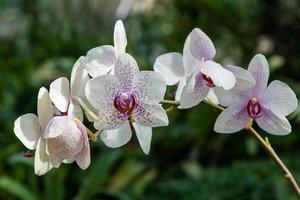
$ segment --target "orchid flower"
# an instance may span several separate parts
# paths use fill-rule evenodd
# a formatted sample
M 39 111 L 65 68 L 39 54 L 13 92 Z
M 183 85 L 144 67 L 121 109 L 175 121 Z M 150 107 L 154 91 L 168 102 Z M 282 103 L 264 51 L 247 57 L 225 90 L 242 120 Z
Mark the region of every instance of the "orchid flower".
M 38 97 L 37 110 L 38 116 L 32 113 L 28 113 L 21 116 L 15 120 L 14 125 L 14 132 L 18 139 L 23 143 L 25 147 L 31 150 L 35 150 L 34 163 L 34 170 L 36 175 L 42 175 L 48 172 L 52 167 L 49 156 L 46 150 L 46 143 L 43 137 L 48 122 L 52 119 L 53 115 L 53 108 L 47 89 L 41 88 L 39 91 Z
M 213 88 L 217 87 L 221 87 L 227 90 L 231 89 L 235 84 L 236 81 L 233 73 L 225 69 L 219 64 L 212 61 L 212 60 L 216 53 L 215 47 L 207 35 L 198 28 L 194 28 L 188 36 L 184 44 L 183 55 L 175 52 L 162 55 L 157 58 L 154 65 L 154 70 L 162 74 L 166 80 L 167 85 L 172 85 L 179 84 L 175 96 L 175 100 L 180 101 L 180 105 L 179 108 L 189 108 L 198 104 L 208 96 L 212 99 L 214 103 L 219 103 L 215 95 L 214 96 Z
M 110 73 L 113 74 L 114 68 L 115 63 L 118 56 L 121 54 L 125 53 L 125 51 L 127 44 L 126 32 L 123 24 L 121 20 L 118 20 L 115 25 L 114 28 L 114 46 L 108 45 L 104 45 L 97 47 L 94 48 L 88 51 L 87 54 L 82 61 L 82 63 L 85 67 L 91 77 L 95 77 Z
M 252 81 L 244 75 L 244 80 L 248 79 L 248 83 L 238 81 L 236 87 L 228 91 L 217 89 L 216 92 L 221 104 L 228 107 L 220 114 L 215 123 L 214 130 L 220 133 L 234 133 L 246 128 L 247 124 L 253 120 L 255 120 L 260 128 L 271 134 L 278 135 L 284 135 L 291 132 L 291 127 L 289 122 L 285 116 L 291 114 L 297 107 L 298 102 L 295 94 L 289 86 L 282 82 L 277 80 L 271 82 L 268 87 L 269 69 L 268 60 L 262 55 L 259 54 L 254 56 L 249 65 L 248 70 L 251 74 L 251 79 L 255 80 L 254 84 L 250 83 L 254 81 Z
M 80 57 L 75 63 L 72 69 L 71 75 L 71 79 L 70 84 L 68 79 L 64 77 L 60 77 L 51 83 L 50 86 L 49 94 L 52 101 L 59 111 L 63 113 L 67 113 L 67 115 L 75 117 L 81 121 L 83 121 L 83 113 L 82 109 L 78 103 L 73 97 L 78 97 L 85 100 L 84 90 L 86 82 L 90 79 L 86 71 L 81 64 L 81 63 L 84 58 Z
M 99 120 L 94 123 L 94 127 L 99 130 L 104 130 L 100 135 L 102 140 L 107 146 L 112 148 L 119 147 L 127 143 L 131 138 L 132 134 L 130 124 L 131 121 L 141 147 L 145 154 L 149 153 L 152 134 L 152 127 L 167 126 L 169 122 L 165 111 L 159 103 L 163 99 L 166 89 L 166 85 L 163 77 L 158 73 L 150 71 L 139 71 L 138 66 L 133 57 L 128 54 L 122 54 L 118 56 L 115 66 L 115 75 L 105 75 L 90 79 L 86 85 L 85 93 L 92 106 L 99 110 L 98 116 Z

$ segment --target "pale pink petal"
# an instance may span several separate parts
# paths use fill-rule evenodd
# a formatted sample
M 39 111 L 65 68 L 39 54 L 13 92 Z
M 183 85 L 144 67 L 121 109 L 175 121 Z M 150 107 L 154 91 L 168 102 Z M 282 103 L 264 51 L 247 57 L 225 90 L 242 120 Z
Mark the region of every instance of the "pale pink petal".
M 85 93 L 84 92 L 86 83 L 89 79 L 88 73 L 87 72 L 84 68 L 82 64 L 84 58 L 82 55 L 74 64 L 72 69 L 70 81 L 71 93 L 72 96 L 83 97 Z
M 138 92 L 139 90 L 139 100 L 148 103 L 157 103 L 162 100 L 163 100 L 166 90 L 166 84 L 164 79 L 162 75 L 156 72 L 150 71 L 141 71 L 137 73 L 136 74 L 133 81 L 134 82 L 134 86 L 133 86 Z
M 249 93 L 242 92 L 232 89 L 227 91 L 222 88 L 218 87 L 215 87 L 214 90 L 215 93 L 218 98 L 220 104 L 224 106 L 228 106 L 242 103 L 246 99 L 248 99 L 247 94 Z
M 132 136 L 132 133 L 128 120 L 124 122 L 119 128 L 111 130 L 107 130 L 103 131 L 100 135 L 102 141 L 103 141 L 105 145 L 111 148 L 117 148 L 126 144 L 129 142 Z
M 91 104 L 91 105 L 97 109 L 101 109 L 108 106 L 108 104 L 112 104 L 113 100 L 113 94 L 119 86 L 119 84 L 118 80 L 115 76 L 111 75 L 104 75 L 99 77 L 90 79 L 86 84 L 85 93 L 88 100 Z
M 80 168 L 84 170 L 87 169 L 90 164 L 90 147 L 87 134 L 86 129 L 83 124 L 80 129 L 81 131 L 81 140 L 83 144 L 83 148 L 82 149 L 75 157 L 76 162 Z
M 224 110 L 218 117 L 215 123 L 214 127 L 214 131 L 220 133 L 234 133 L 239 131 L 245 128 L 250 119 L 243 104 L 237 104 L 229 107 Z
M 210 39 L 205 33 L 198 28 L 194 28 L 191 33 L 190 42 L 190 50 L 193 56 L 196 58 L 200 61 L 205 60 L 203 61 L 211 60 L 213 59 L 216 53 L 216 51 L 212 41 Z
M 98 121 L 94 122 L 94 127 L 98 130 L 108 130 L 115 129 L 121 126 L 127 119 L 122 116 L 120 116 L 120 114 L 112 105 L 110 106 L 101 108 L 99 111 L 98 116 Z
M 192 74 L 195 70 L 196 69 L 198 68 L 199 62 L 192 54 L 190 50 L 190 44 L 191 32 L 186 39 L 184 44 L 183 53 L 183 64 L 185 71 L 185 75 L 188 76 Z
M 72 116 L 77 118 L 78 120 L 83 121 L 83 112 L 81 107 L 76 101 L 72 99 L 70 102 L 68 110 L 68 116 Z
M 236 79 L 236 83 L 233 89 L 238 91 L 242 91 L 253 87 L 256 83 L 256 82 L 252 74 L 246 70 L 240 67 L 235 66 L 231 65 L 226 65 L 225 68 L 233 73 Z
M 263 96 L 263 103 L 272 110 L 276 110 L 278 111 L 285 116 L 290 114 L 297 108 L 298 102 L 297 98 L 293 90 L 286 84 L 280 81 L 276 80 L 272 82 L 271 82 L 267 88 Z
M 41 137 L 38 141 L 37 146 L 35 153 L 34 160 L 34 168 L 35 174 L 40 176 L 43 175 L 49 171 L 52 167 L 49 156 L 46 151 L 46 144 L 44 139 L 42 138 Z
M 179 82 L 179 80 L 183 78 L 185 75 L 185 73 L 183 65 L 183 59 L 181 54 L 176 52 L 174 52 L 170 53 L 164 54 L 156 58 L 154 65 L 154 71 L 159 73 L 163 76 L 166 81 L 166 84 L 169 85 L 173 85 Z
M 114 30 L 114 44 L 116 55 L 117 56 L 121 54 L 125 53 L 125 51 L 127 44 L 126 32 L 123 24 L 121 20 L 118 20 L 115 25 Z
M 256 83 L 255 87 L 252 89 L 255 94 L 258 95 L 262 94 L 267 87 L 269 75 L 269 65 L 267 60 L 264 55 L 258 54 L 254 56 L 250 62 L 248 69 L 248 71 L 252 74 L 255 79 Z
M 169 123 L 168 117 L 165 111 L 160 104 L 145 104 L 145 103 L 141 105 L 140 104 L 137 110 L 133 113 L 132 117 L 133 117 L 135 121 L 144 126 L 150 127 L 154 127 L 167 126 Z
M 40 139 L 41 133 L 41 129 L 38 118 L 37 116 L 31 113 L 27 113 L 29 114 L 25 114 L 17 118 L 14 123 L 14 132 L 15 134 L 18 138 L 28 149 L 33 150 L 36 148 L 39 137 Z
M 50 84 L 50 88 L 49 93 L 50 98 L 56 107 L 62 112 L 66 112 L 68 108 L 70 96 L 70 87 L 68 79 L 64 77 L 62 77 L 57 79 Z
M 127 54 L 122 54 L 118 56 L 115 66 L 115 68 L 114 75 L 118 77 L 120 84 L 124 87 L 126 87 L 130 88 L 132 84 L 132 81 L 137 72 L 139 71 L 137 63 L 134 58 L 130 55 L 126 53 Z
M 132 123 L 133 127 L 134 127 L 135 131 L 136 134 L 140 145 L 144 153 L 148 155 L 150 150 L 152 135 L 152 128 L 150 127 L 146 127 L 137 123 Z
M 42 130 L 43 133 L 48 123 L 52 118 L 54 114 L 54 111 L 52 103 L 50 99 L 48 91 L 43 87 L 41 88 L 40 88 L 38 96 L 37 111 L 39 120 Z
M 85 68 L 90 75 L 90 76 L 95 77 L 103 75 L 109 73 L 113 68 L 115 64 L 116 60 L 115 49 L 113 46 L 108 45 L 104 45 L 92 49 L 87 52 L 87 54 L 82 61 L 82 63 Z
M 175 96 L 175 100 L 178 101 L 180 101 L 181 94 L 185 85 L 186 85 L 186 78 L 182 78 L 179 82 L 179 84 L 178 84 Z
M 206 98 L 207 100 L 217 105 L 219 104 L 219 102 L 218 98 L 215 93 L 214 90 L 214 88 L 210 88 L 209 92 Z
M 285 116 L 277 112 L 264 107 L 262 107 L 261 116 L 262 117 L 257 118 L 256 121 L 259 127 L 261 128 L 265 131 L 271 134 L 276 135 L 285 135 L 290 133 L 291 131 L 291 126 L 289 122 Z

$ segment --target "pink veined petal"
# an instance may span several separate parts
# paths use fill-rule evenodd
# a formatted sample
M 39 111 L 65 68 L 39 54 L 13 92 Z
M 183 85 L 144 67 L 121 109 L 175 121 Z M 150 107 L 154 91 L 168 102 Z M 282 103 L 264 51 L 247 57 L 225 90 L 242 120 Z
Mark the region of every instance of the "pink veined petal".
M 169 123 L 168 117 L 165 110 L 163 109 L 161 105 L 157 104 L 148 104 L 144 103 L 140 105 L 139 105 L 138 109 L 134 112 L 132 116 L 136 122 L 140 124 L 141 125 L 148 127 L 154 127 L 167 126 Z
M 166 81 L 166 84 L 169 85 L 175 85 L 179 80 L 185 76 L 185 73 L 183 65 L 183 58 L 181 54 L 176 52 L 174 52 L 170 53 L 164 54 L 156 58 L 154 65 L 154 71 L 159 73 L 163 76 Z
M 51 83 L 50 86 L 49 94 L 50 98 L 56 107 L 62 112 L 66 112 L 68 108 L 70 96 L 70 87 L 68 79 L 64 77 L 60 77 Z
M 267 60 L 264 55 L 258 54 L 252 58 L 252 59 L 249 64 L 248 70 L 253 76 L 256 82 L 256 83 L 253 89 L 252 87 L 253 93 L 260 96 L 267 87 L 269 75 L 269 65 Z
M 76 132 L 77 130 L 77 126 L 74 120 L 74 117 L 68 116 L 54 116 L 49 122 L 44 133 L 44 134 L 43 138 L 46 139 L 55 138 L 60 136 L 65 133 Z
M 255 86 L 256 82 L 252 74 L 246 70 L 240 67 L 235 66 L 231 65 L 226 65 L 225 68 L 233 73 L 236 79 L 236 83 L 233 89 L 239 91 L 244 91 Z
M 137 123 L 132 123 L 133 126 L 140 145 L 143 151 L 146 155 L 148 155 L 150 150 L 152 135 L 152 128 L 150 127 L 146 127 Z
M 52 167 L 49 156 L 46 151 L 46 144 L 44 139 L 42 138 L 41 137 L 38 141 L 37 146 L 35 153 L 34 162 L 34 168 L 35 174 L 40 176 L 45 174 L 46 173 L 50 170 L 52 169 Z
M 181 79 L 178 84 L 176 92 L 175 99 L 176 101 L 180 101 L 181 94 L 185 85 L 186 85 L 186 78 L 185 77 Z
M 216 51 L 212 41 L 210 39 L 205 33 L 198 28 L 194 28 L 191 33 L 190 40 L 190 50 L 192 55 L 200 61 L 205 60 L 203 61 L 211 60 L 213 59 L 216 53 Z
M 81 128 L 81 141 L 82 139 L 83 146 L 82 150 L 76 155 L 75 154 L 75 159 L 77 164 L 80 168 L 84 170 L 87 169 L 90 164 L 90 147 L 86 130 L 86 129 L 83 124 Z
M 214 90 L 215 93 L 218 98 L 220 104 L 224 106 L 228 106 L 243 103 L 246 97 L 247 97 L 247 93 L 245 94 L 234 89 L 230 90 L 227 90 L 227 91 L 222 88 L 218 87 L 215 87 Z
M 297 108 L 298 102 L 297 98 L 295 94 L 291 88 L 286 84 L 280 81 L 276 80 L 272 82 L 271 82 L 267 88 L 263 96 L 263 103 L 272 110 L 276 110 L 285 116 L 289 115 L 290 114 Z
M 82 55 L 75 63 L 73 66 L 71 74 L 70 82 L 71 94 L 72 96 L 83 97 L 85 93 L 84 92 L 86 83 L 89 79 L 88 73 L 87 72 L 84 68 L 82 64 L 84 58 Z
M 104 45 L 92 49 L 87 52 L 87 54 L 82 61 L 82 63 L 85 68 L 89 74 L 93 77 L 97 77 L 106 74 L 110 72 L 114 66 L 116 61 L 115 48 L 112 46 L 108 45 Z
M 119 128 L 111 130 L 107 130 L 103 131 L 100 135 L 101 139 L 107 147 L 113 148 L 117 148 L 126 144 L 129 142 L 132 136 L 132 133 L 128 120 L 124 122 Z
M 265 107 L 262 107 L 261 116 L 255 120 L 260 128 L 269 133 L 275 135 L 286 135 L 290 133 L 291 131 L 291 126 L 289 122 L 285 116 L 279 113 L 274 110 L 269 109 Z
M 37 110 L 39 121 L 41 126 L 42 132 L 43 133 L 48 123 L 52 118 L 54 114 L 54 109 L 51 101 L 49 95 L 48 90 L 43 87 L 41 88 L 40 88 L 38 96 Z
M 126 32 L 123 24 L 121 20 L 118 20 L 115 25 L 114 30 L 114 44 L 116 55 L 117 56 L 121 54 L 125 53 L 125 51 L 127 44 Z
M 119 86 L 119 84 L 118 80 L 115 76 L 111 75 L 104 75 L 99 77 L 93 78 L 88 81 L 86 85 L 85 92 L 87 99 L 91 104 L 91 105 L 97 109 L 101 109 L 104 107 L 106 107 L 113 102 L 113 94 Z
M 212 79 L 215 86 L 224 88 L 225 90 L 229 90 L 233 88 L 234 87 L 236 83 L 236 79 L 234 75 L 231 71 L 225 69 L 219 64 L 215 62 L 211 61 L 208 61 L 204 62 L 202 67 L 201 68 L 201 72 Z
M 240 104 L 236 104 L 238 105 L 234 105 L 230 106 L 223 111 L 218 117 L 215 123 L 214 127 L 214 131 L 220 133 L 234 133 L 239 131 L 245 128 L 250 119 L 245 109 L 245 106 Z
M 94 127 L 98 130 L 110 130 L 115 129 L 121 126 L 127 119 L 120 115 L 117 110 L 112 106 L 114 105 L 110 105 L 110 106 L 102 108 L 99 111 L 98 117 L 98 121 L 94 122 Z
M 78 120 L 83 121 L 83 112 L 81 107 L 75 100 L 71 100 L 69 105 L 68 112 L 68 116 L 72 116 L 77 118 Z
M 136 74 L 133 81 L 134 83 L 134 88 L 136 88 L 139 94 L 139 100 L 144 102 L 147 103 L 157 103 L 162 100 L 163 100 L 166 90 L 166 84 L 164 79 L 162 75 L 156 72 L 150 71 L 141 71 L 137 73 Z
M 14 123 L 14 132 L 15 134 L 18 138 L 28 149 L 33 150 L 36 148 L 39 137 L 40 139 L 41 133 L 41 129 L 38 118 L 37 116 L 31 113 L 27 113 L 29 114 L 25 114 L 17 118 Z
M 185 85 L 182 91 L 180 99 L 180 104 L 177 108 L 184 109 L 190 108 L 197 105 L 202 101 L 203 101 L 208 94 L 210 88 L 202 81 L 201 80 L 198 82 L 197 89 L 191 90 L 192 89 L 188 89 L 192 87 L 193 86 L 189 86 L 191 80 L 193 82 L 195 78 L 193 78 L 188 81 L 187 85 Z M 195 82 L 194 84 L 194 89 L 195 87 Z
M 191 32 L 186 39 L 184 44 L 183 53 L 183 64 L 185 71 L 185 75 L 188 76 L 190 75 L 198 68 L 199 62 L 192 54 L 190 48 Z
M 138 67 L 137 63 L 134 58 L 130 55 L 126 53 L 127 54 L 122 54 L 118 56 L 115 66 L 115 69 L 114 74 L 118 79 L 123 88 L 124 86 L 125 88 L 123 89 L 130 88 L 131 88 L 133 79 L 139 70 Z

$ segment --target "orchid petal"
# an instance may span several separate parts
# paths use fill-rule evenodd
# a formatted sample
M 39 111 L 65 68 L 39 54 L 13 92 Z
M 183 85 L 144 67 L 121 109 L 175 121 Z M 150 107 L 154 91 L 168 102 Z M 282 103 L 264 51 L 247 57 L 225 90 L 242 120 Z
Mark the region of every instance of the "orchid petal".
M 185 75 L 188 76 L 192 74 L 195 70 L 196 69 L 198 68 L 199 62 L 192 54 L 190 50 L 190 44 L 191 32 L 186 39 L 184 44 L 183 53 L 183 64 L 185 71 Z
M 180 101 L 181 94 L 185 85 L 186 85 L 186 78 L 182 78 L 179 82 L 177 88 L 175 96 L 175 100 L 177 101 Z
M 51 101 L 49 95 L 48 90 L 43 87 L 41 88 L 40 88 L 38 96 L 37 111 L 40 124 L 43 133 L 48 123 L 52 118 L 54 114 L 54 109 Z
M 68 108 L 70 96 L 70 87 L 68 79 L 64 77 L 62 77 L 57 79 L 50 84 L 50 88 L 49 93 L 50 98 L 56 107 L 62 112 L 66 112 Z
M 263 101 L 266 106 L 272 110 L 276 110 L 278 111 L 285 116 L 290 114 L 297 108 L 298 102 L 297 98 L 295 94 L 291 88 L 286 84 L 280 81 L 276 80 L 272 82 L 271 82 L 267 88 L 265 92 L 263 97 Z
M 90 75 L 90 76 L 95 77 L 103 75 L 109 73 L 112 69 L 113 68 L 116 61 L 115 48 L 112 46 L 108 45 L 104 45 L 92 49 L 88 51 L 86 56 L 85 57 L 82 61 L 82 63 L 85 68 Z
M 87 135 L 86 129 L 83 124 L 81 128 L 81 136 L 83 144 L 83 147 L 81 151 L 76 155 L 75 154 L 75 159 L 77 164 L 80 168 L 84 170 L 87 169 L 90 164 L 90 147 Z
M 134 58 L 130 55 L 126 53 L 127 54 L 122 54 L 118 56 L 115 66 L 115 68 L 114 75 L 118 77 L 120 84 L 127 87 L 130 87 L 132 83 L 132 81 L 137 72 L 139 71 L 137 63 Z
M 87 98 L 91 105 L 97 109 L 101 109 L 101 108 L 105 107 L 113 101 L 112 96 L 115 91 L 119 86 L 118 80 L 115 76 L 111 75 L 104 75 L 99 77 L 93 78 L 88 81 L 86 85 L 85 92 Z
M 265 131 L 271 134 L 276 135 L 286 135 L 290 133 L 291 131 L 291 126 L 289 122 L 285 116 L 279 113 L 264 107 L 263 106 L 261 113 L 261 117 L 257 118 L 256 121 L 259 127 L 261 128 Z
M 76 118 L 81 121 L 83 121 L 83 112 L 81 107 L 78 103 L 73 100 L 71 100 L 69 105 L 68 112 L 68 116 L 72 116 Z
M 138 88 L 139 92 L 139 100 L 142 100 L 143 102 L 150 103 L 157 103 L 163 99 L 166 91 L 166 84 L 164 79 L 162 75 L 156 72 L 150 71 L 139 71 L 134 78 L 134 87 Z
M 199 60 L 200 61 L 205 60 L 203 61 L 211 60 L 213 59 L 216 53 L 216 50 L 213 44 L 213 43 L 207 35 L 202 31 L 198 28 L 194 28 L 191 33 L 190 42 L 190 50 L 193 56 Z
M 212 61 L 207 61 L 205 62 L 204 62 L 202 67 L 201 68 L 201 72 L 212 79 L 214 84 L 219 87 L 221 87 L 225 89 L 225 90 L 229 90 L 234 87 L 235 83 L 236 83 L 236 79 L 233 73 L 228 70 L 224 69 L 221 65 Z
M 83 97 L 86 83 L 89 79 L 88 73 L 87 72 L 84 68 L 82 64 L 84 58 L 82 55 L 75 63 L 73 66 L 71 74 L 70 84 L 71 90 L 71 94 L 72 96 Z
M 132 123 L 133 126 L 140 145 L 143 151 L 146 155 L 148 155 L 150 150 L 152 135 L 152 128 L 150 127 L 146 127 L 141 125 L 137 123 Z
M 100 135 L 101 139 L 104 143 L 107 146 L 111 148 L 117 148 L 126 144 L 129 142 L 132 136 L 132 133 L 128 120 L 119 127 L 119 128 L 111 130 L 107 130 L 103 131 Z
M 18 138 L 28 149 L 33 150 L 36 148 L 39 137 L 40 139 L 41 133 L 41 129 L 38 118 L 37 116 L 31 113 L 27 113 L 29 114 L 25 114 L 17 118 L 14 123 L 14 132 L 15 134 Z
M 34 168 L 35 174 L 40 176 L 43 175 L 49 171 L 52 167 L 49 156 L 46 151 L 46 144 L 44 139 L 42 138 L 41 137 L 38 141 L 37 146 L 35 153 L 34 162 Z
M 94 122 L 94 127 L 98 130 L 108 130 L 115 129 L 121 126 L 127 119 L 126 117 L 120 116 L 119 112 L 112 106 L 114 105 L 109 105 L 109 106 L 102 108 L 99 111 L 98 117 L 98 121 Z
M 172 52 L 172 53 L 163 54 L 156 59 L 154 65 L 154 71 L 159 73 L 165 78 L 167 86 L 168 85 L 173 85 L 177 83 L 181 78 L 185 76 L 185 73 L 183 65 L 183 58 L 181 54 L 176 52 Z
M 116 55 L 117 56 L 121 54 L 125 53 L 125 51 L 127 44 L 126 32 L 123 24 L 121 20 L 119 20 L 115 23 L 114 32 L 114 44 Z
M 233 73 L 236 79 L 236 83 L 233 89 L 239 91 L 243 91 L 250 88 L 254 86 L 256 82 L 252 74 L 246 70 L 240 67 L 235 66 L 231 65 L 226 65 L 225 68 Z
M 148 127 L 154 127 L 167 126 L 169 123 L 168 117 L 165 110 L 163 109 L 161 105 L 157 104 L 153 105 L 154 104 L 141 104 L 143 105 L 139 105 L 139 107 L 135 113 L 133 113 L 133 118 L 141 125 Z
M 215 104 L 216 105 L 220 104 L 219 103 L 218 97 L 216 95 L 214 91 L 214 88 L 210 88 L 209 92 L 206 98 L 207 100 Z
M 218 117 L 215 123 L 214 127 L 214 131 L 220 133 L 234 133 L 239 131 L 245 128 L 250 119 L 243 105 L 238 104 L 229 107 L 224 110 Z
M 267 87 L 269 75 L 269 65 L 267 60 L 264 55 L 258 54 L 254 56 L 250 62 L 248 69 L 248 71 L 252 74 L 256 81 L 256 85 L 255 86 L 252 90 L 258 95 L 262 93 Z
M 219 87 L 215 87 L 214 90 L 215 93 L 218 98 L 220 104 L 224 106 L 228 106 L 241 103 L 247 96 L 246 94 L 238 91 L 234 89 L 230 90 L 227 90 L 227 91 L 222 88 Z

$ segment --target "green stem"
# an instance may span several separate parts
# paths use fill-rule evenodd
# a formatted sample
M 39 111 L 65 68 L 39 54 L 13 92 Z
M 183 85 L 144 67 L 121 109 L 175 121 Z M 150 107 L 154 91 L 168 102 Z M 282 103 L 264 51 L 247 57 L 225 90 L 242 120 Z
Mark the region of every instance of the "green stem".
M 89 109 L 89 108 L 84 102 L 81 98 L 77 97 L 72 97 L 73 99 L 77 101 L 85 112 L 86 113 L 94 120 L 92 121 L 98 121 L 98 118 L 96 114 L 94 114 L 94 112 Z
M 163 100 L 159 103 L 162 104 L 166 104 L 173 105 L 177 106 L 181 104 L 180 103 L 179 101 L 169 100 Z

